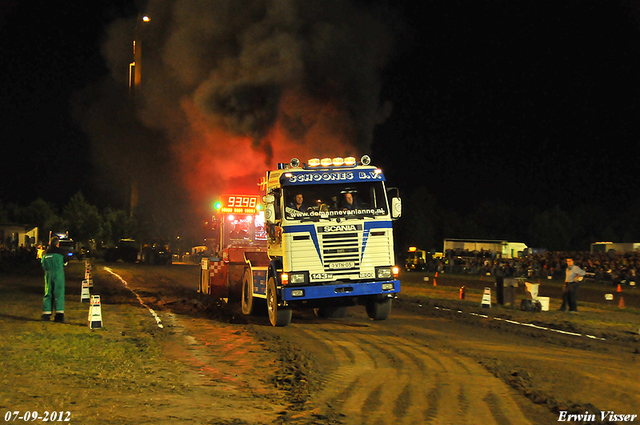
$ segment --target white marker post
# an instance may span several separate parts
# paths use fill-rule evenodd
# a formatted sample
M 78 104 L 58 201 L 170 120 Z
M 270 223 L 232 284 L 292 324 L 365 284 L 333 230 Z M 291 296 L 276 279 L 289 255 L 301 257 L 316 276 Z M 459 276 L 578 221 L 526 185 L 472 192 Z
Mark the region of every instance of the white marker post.
M 89 321 L 89 328 L 92 329 L 98 328 L 102 328 L 102 321 L 101 308 L 100 295 L 92 295 L 91 298 L 88 321 Z
M 491 308 L 491 288 L 489 287 L 485 287 L 481 303 L 481 307 L 486 308 Z
M 89 284 L 89 287 L 91 288 L 93 287 L 93 283 L 91 273 L 92 267 L 90 262 L 86 260 L 85 265 L 85 279 L 88 280 Z
M 90 293 L 89 287 L 89 283 L 87 279 L 86 279 L 82 281 L 81 298 L 81 302 L 90 301 L 91 298 Z

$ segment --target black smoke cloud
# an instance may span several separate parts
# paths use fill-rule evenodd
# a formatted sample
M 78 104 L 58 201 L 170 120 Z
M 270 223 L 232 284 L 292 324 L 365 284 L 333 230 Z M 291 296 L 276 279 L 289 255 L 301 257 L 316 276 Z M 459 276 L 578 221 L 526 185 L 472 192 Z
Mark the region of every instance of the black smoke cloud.
M 114 22 L 107 28 L 103 53 L 112 75 L 100 86 L 87 89 L 78 98 L 77 116 L 94 141 L 93 150 L 107 177 L 121 185 L 132 179 L 145 182 L 139 188 L 152 194 L 146 198 L 167 198 L 166 193 L 180 192 L 177 166 L 174 154 L 182 149 L 194 149 L 192 121 L 187 113 L 195 108 L 211 128 L 221 128 L 230 134 L 251 138 L 253 149 L 262 153 L 269 163 L 274 141 L 264 141 L 277 122 L 289 139 L 303 143 L 312 143 L 304 138 L 319 119 L 294 107 L 282 108 L 283 95 L 296 92 L 295 99 L 311 99 L 318 104 L 331 104 L 339 113 L 330 115 L 340 122 L 326 127 L 336 129 L 345 144 L 361 152 L 369 151 L 375 126 L 389 113 L 389 105 L 381 101 L 381 74 L 387 64 L 393 49 L 393 29 L 396 24 L 391 11 L 375 3 L 338 0 L 150 0 L 143 9 L 140 16 Z M 139 55 L 136 65 L 141 72 L 141 82 L 132 98 L 126 91 L 134 35 Z M 150 22 L 141 22 L 142 13 L 150 17 Z M 216 150 L 210 143 L 201 149 Z M 313 140 L 315 144 L 322 145 L 322 140 Z M 178 184 L 174 191 L 167 188 Z
M 150 23 L 138 23 L 138 30 L 142 44 L 142 66 L 144 99 L 140 113 L 145 125 L 162 128 L 173 134 L 181 124 L 175 117 L 176 107 L 184 97 L 193 99 L 200 111 L 215 125 L 221 125 L 235 134 L 262 140 L 273 126 L 279 115 L 278 107 L 283 91 L 290 89 L 301 90 L 313 99 L 331 101 L 344 111 L 352 129 L 348 142 L 366 151 L 372 141 L 372 133 L 380 113 L 380 74 L 387 62 L 392 46 L 391 27 L 380 16 L 391 16 L 382 9 L 342 0 L 281 0 L 277 1 L 235 0 L 210 1 L 192 0 L 157 0 L 149 2 L 145 11 L 151 18 Z M 305 133 L 295 116 L 282 120 L 299 124 L 287 129 L 294 138 Z

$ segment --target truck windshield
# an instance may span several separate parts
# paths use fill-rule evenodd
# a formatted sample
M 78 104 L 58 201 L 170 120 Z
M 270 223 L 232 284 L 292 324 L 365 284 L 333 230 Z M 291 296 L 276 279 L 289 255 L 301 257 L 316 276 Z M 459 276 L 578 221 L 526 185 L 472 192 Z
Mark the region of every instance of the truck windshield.
M 338 218 L 346 219 L 368 217 L 385 216 L 388 211 L 386 196 L 382 182 L 368 182 L 362 183 L 307 185 L 285 186 L 284 191 L 285 215 L 286 219 L 312 220 Z

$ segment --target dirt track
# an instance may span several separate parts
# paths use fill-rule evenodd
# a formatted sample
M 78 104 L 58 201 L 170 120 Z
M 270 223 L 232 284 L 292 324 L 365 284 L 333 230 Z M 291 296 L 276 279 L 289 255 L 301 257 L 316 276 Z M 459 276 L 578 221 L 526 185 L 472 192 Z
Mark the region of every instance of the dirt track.
M 225 382 L 225 375 L 273 371 L 275 387 L 288 391 L 285 409 L 278 412 L 276 421 L 290 423 L 342 423 L 346 424 L 393 423 L 486 423 L 507 424 L 557 422 L 559 410 L 596 413 L 601 409 L 631 414 L 640 412 L 635 366 L 639 359 L 639 339 L 634 337 L 601 341 L 583 337 L 569 336 L 520 326 L 479 316 L 473 310 L 462 311 L 446 303 L 419 304 L 401 297 L 395 303 L 391 318 L 382 322 L 370 322 L 362 307 L 351 308 L 346 320 L 317 319 L 311 311 L 294 313 L 293 323 L 285 328 L 272 328 L 265 317 L 245 317 L 232 307 L 212 305 L 208 299 L 188 300 L 192 293 L 175 290 L 182 285 L 190 286 L 198 270 L 173 268 L 169 277 L 163 269 L 146 269 L 142 276 L 135 267 L 123 272 L 130 273 L 131 286 L 145 292 L 147 301 L 158 308 L 164 321 L 174 317 L 174 330 L 186 338 L 188 350 L 195 352 L 213 344 L 217 346 L 203 362 L 219 372 L 218 381 Z M 251 371 L 221 355 L 231 347 L 244 347 L 238 355 L 255 368 Z M 258 339 L 275 358 L 273 363 L 266 362 L 266 369 L 255 364 L 259 349 L 254 338 Z M 230 400 L 229 404 L 241 410 L 249 405 L 246 401 Z M 224 335 L 210 330 L 228 326 L 235 330 Z M 566 326 L 566 315 L 557 319 Z M 251 380 L 246 380 L 246 389 L 251 387 Z M 178 315 L 168 316 L 170 309 Z
M 67 388 L 71 406 L 55 398 L 44 398 L 39 403 L 4 393 L 5 408 L 31 409 L 47 405 L 71 410 L 76 423 L 141 424 L 145 423 L 234 424 L 481 424 L 556 424 L 560 412 L 599 414 L 600 409 L 621 414 L 640 413 L 637 364 L 640 359 L 640 337 L 636 334 L 598 330 L 589 311 L 576 316 L 551 311 L 539 314 L 496 308 L 490 311 L 454 301 L 435 299 L 419 301 L 402 294 L 395 302 L 390 319 L 374 323 L 368 319 L 363 307 L 351 307 L 346 318 L 334 320 L 316 318 L 311 311 L 294 312 L 293 323 L 285 328 L 273 328 L 266 317 L 243 316 L 237 307 L 221 304 L 196 292 L 200 267 L 181 265 L 155 267 L 123 264 L 108 265 L 122 280 L 105 270 L 101 263 L 94 266 L 94 293 L 101 293 L 107 331 L 99 333 L 101 338 L 128 338 L 132 325 L 149 329 L 147 333 L 162 342 L 171 371 L 165 363 L 145 366 L 147 376 L 171 379 L 170 385 L 157 384 L 133 397 L 128 393 L 94 388 L 90 398 L 84 389 Z M 67 325 L 76 330 L 86 325 L 86 310 L 75 300 L 80 288 L 80 264 L 72 264 L 67 271 L 67 301 L 70 312 Z M 507 320 L 534 319 L 539 324 L 583 335 L 564 334 L 516 324 Z M 14 284 L 31 297 L 40 292 L 40 278 Z M 2 314 L 0 320 L 6 326 L 32 319 Z M 597 334 L 597 338 L 585 337 L 586 331 Z M 157 324 L 150 309 L 159 315 Z M 37 322 L 27 328 L 41 328 Z

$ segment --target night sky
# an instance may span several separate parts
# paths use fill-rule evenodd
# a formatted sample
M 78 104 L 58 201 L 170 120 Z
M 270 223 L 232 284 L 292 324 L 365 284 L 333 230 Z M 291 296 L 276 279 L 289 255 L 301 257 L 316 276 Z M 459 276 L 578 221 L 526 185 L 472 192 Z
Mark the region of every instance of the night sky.
M 500 200 L 512 205 L 535 205 L 547 209 L 557 204 L 568 209 L 583 202 L 603 205 L 613 212 L 637 201 L 640 192 L 638 172 L 640 125 L 640 1 L 449 1 L 413 2 L 352 2 L 360 8 L 371 7 L 393 41 L 379 72 L 379 103 L 387 113 L 367 137 L 366 129 L 356 129 L 357 147 L 368 146 L 375 164 L 381 164 L 389 181 L 408 193 L 423 185 L 445 207 L 465 211 L 472 204 L 486 200 Z M 61 206 L 80 189 L 90 201 L 103 207 L 122 198 L 115 169 L 104 169 L 95 139 L 77 119 L 78 101 L 91 86 L 101 87 L 112 66 L 103 56 L 110 22 L 137 16 L 134 3 L 123 1 L 79 3 L 77 9 L 51 2 L 8 1 L 0 4 L 0 48 L 3 60 L 0 69 L 0 168 L 2 175 L 0 202 L 15 202 L 25 205 L 39 196 Z M 256 146 L 270 127 L 247 130 Z M 209 97 L 209 106 L 220 115 L 218 98 Z M 165 135 L 170 132 L 160 126 L 148 130 Z M 391 9 L 389 13 L 379 13 L 378 5 Z M 335 48 L 348 50 L 348 42 Z M 142 155 L 138 161 L 155 160 Z M 271 94 L 261 92 L 268 103 Z M 327 81 L 323 75 L 314 75 L 318 80 Z M 220 87 L 209 87 L 214 94 Z

